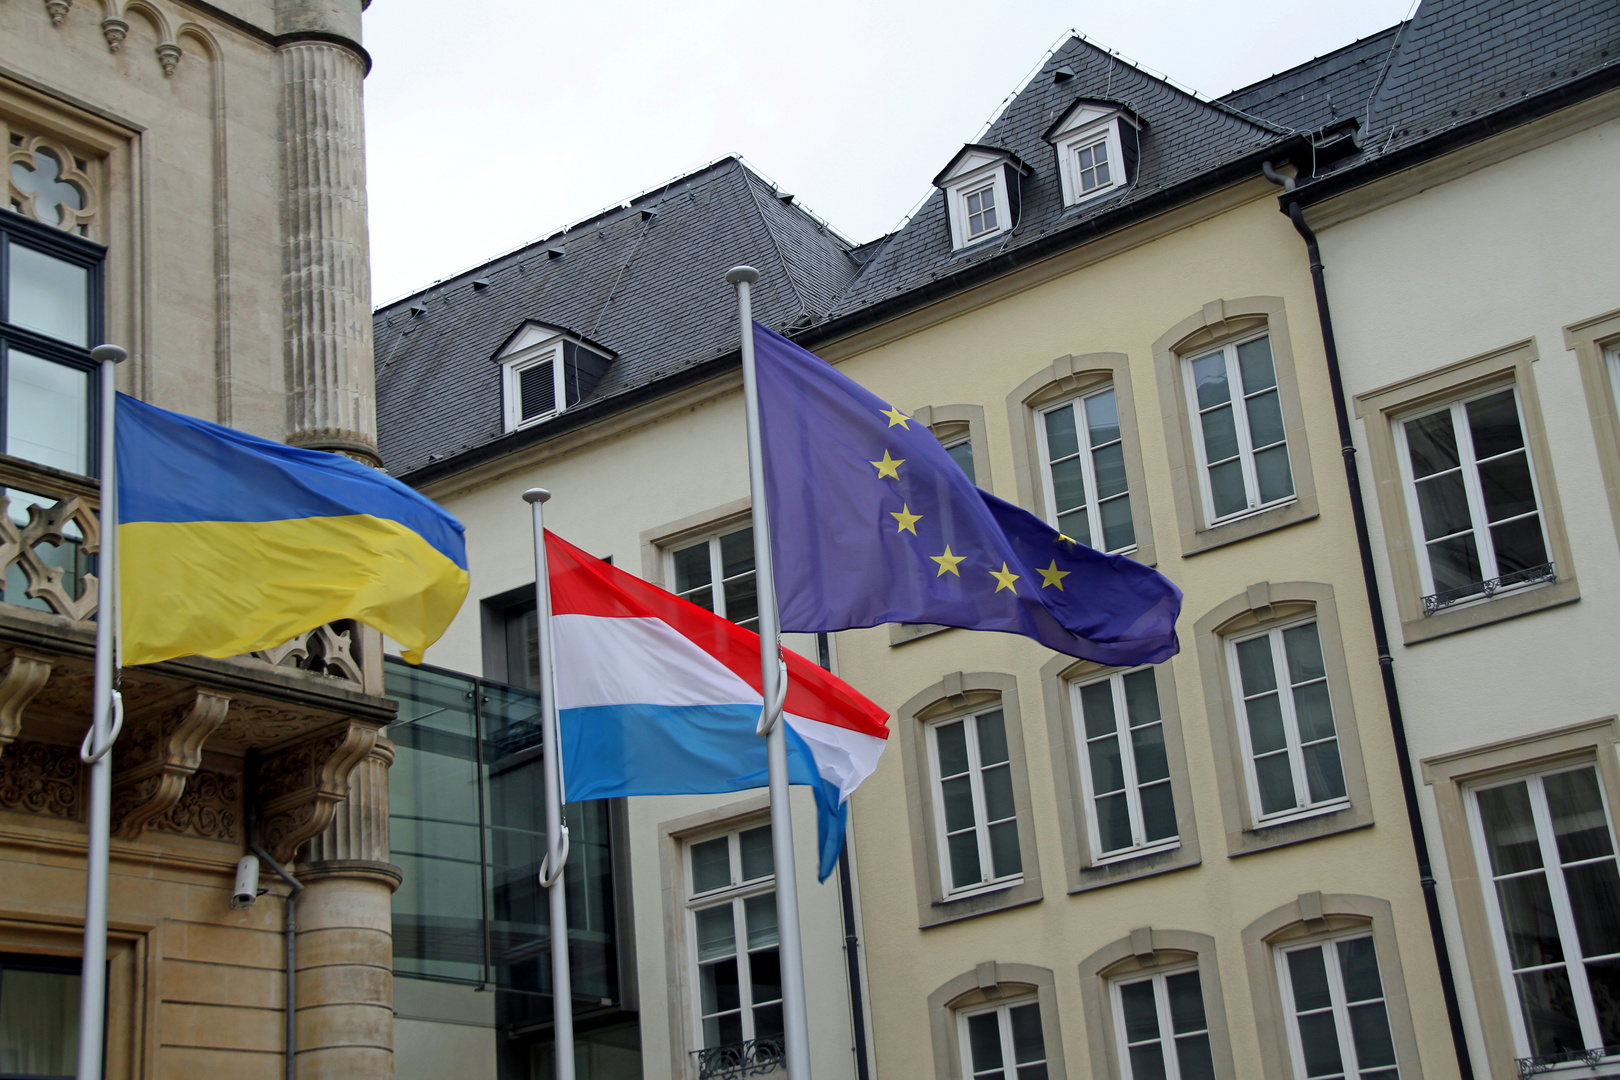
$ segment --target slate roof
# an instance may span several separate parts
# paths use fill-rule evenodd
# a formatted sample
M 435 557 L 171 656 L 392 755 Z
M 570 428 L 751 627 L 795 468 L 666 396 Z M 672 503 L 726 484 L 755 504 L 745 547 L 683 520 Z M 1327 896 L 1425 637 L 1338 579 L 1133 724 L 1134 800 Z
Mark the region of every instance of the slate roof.
M 1073 38 L 1056 51 L 977 142 L 1008 150 L 1035 167 L 1033 174 L 1023 179 L 1020 219 L 1012 232 L 959 252 L 952 251 L 944 191 L 935 191 L 919 211 L 871 259 L 831 313 L 833 319 L 931 282 L 971 272 L 973 267 L 1129 205 L 1285 140 L 1287 131 L 1260 118 L 1248 118 L 1221 104 L 1203 101 L 1081 39 Z M 1055 151 L 1042 134 L 1079 99 L 1117 100 L 1147 121 L 1135 178 L 1123 191 L 1064 209 Z M 1074 72 L 1073 78 L 1056 79 L 1054 74 L 1066 67 Z
M 1323 56 L 1226 95 L 1220 101 L 1246 113 L 1295 130 L 1311 132 L 1348 117 L 1364 115 L 1366 106 L 1390 55 L 1393 41 L 1406 24 L 1398 24 Z
M 557 326 L 611 349 L 617 359 L 583 406 L 605 401 L 737 349 L 736 294 L 722 279 L 729 266 L 747 262 L 762 271 L 752 296 L 757 320 L 781 331 L 825 312 L 858 270 L 851 245 L 734 158 L 726 158 L 633 201 L 380 309 L 374 315 L 380 449 L 387 469 L 395 475 L 409 474 L 432 462 L 504 439 L 513 446 L 544 436 L 545 423 L 505 437 L 496 351 L 525 319 Z

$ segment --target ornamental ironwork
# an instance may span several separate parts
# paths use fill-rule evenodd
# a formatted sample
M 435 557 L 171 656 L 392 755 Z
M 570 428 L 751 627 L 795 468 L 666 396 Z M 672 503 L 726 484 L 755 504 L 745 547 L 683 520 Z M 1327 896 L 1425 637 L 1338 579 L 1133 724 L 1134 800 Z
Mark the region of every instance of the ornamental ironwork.
M 1476 599 L 1488 599 L 1504 589 L 1546 581 L 1557 580 L 1553 563 L 1548 562 L 1498 577 L 1425 596 L 1423 600 L 1424 616 L 1428 617 L 1450 606 Z
M 785 1069 L 785 1049 L 783 1036 L 772 1036 L 698 1050 L 691 1052 L 697 1064 L 699 1080 L 731 1080 L 735 1078 L 768 1075 Z
M 1620 1054 L 1620 1046 L 1600 1047 L 1570 1050 L 1548 1055 L 1516 1058 L 1520 1078 L 1557 1071 L 1566 1071 L 1570 1067 L 1578 1068 L 1584 1066 L 1593 1069 L 1609 1057 Z

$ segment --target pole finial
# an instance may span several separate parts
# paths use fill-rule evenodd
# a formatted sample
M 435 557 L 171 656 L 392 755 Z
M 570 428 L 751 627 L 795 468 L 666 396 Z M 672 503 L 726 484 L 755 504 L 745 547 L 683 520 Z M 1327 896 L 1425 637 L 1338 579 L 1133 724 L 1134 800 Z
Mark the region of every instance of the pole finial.
M 727 283 L 734 285 L 745 282 L 751 284 L 757 282 L 760 276 L 758 270 L 751 266 L 745 265 L 739 265 L 733 267 L 726 272 L 725 279 Z
M 537 487 L 528 489 L 523 492 L 522 498 L 530 504 L 547 502 L 551 497 L 551 493 L 546 489 Z
M 120 346 L 109 344 L 102 344 L 91 349 L 91 357 L 98 362 L 102 362 L 110 360 L 117 364 L 126 360 L 128 356 L 127 351 Z

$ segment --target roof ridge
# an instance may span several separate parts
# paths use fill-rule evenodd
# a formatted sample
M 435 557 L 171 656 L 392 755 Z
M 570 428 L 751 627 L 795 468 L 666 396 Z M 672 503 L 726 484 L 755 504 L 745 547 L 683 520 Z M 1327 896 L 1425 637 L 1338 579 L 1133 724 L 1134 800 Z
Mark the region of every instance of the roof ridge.
M 785 279 L 799 314 L 803 314 L 808 310 L 787 259 L 782 250 L 781 244 L 760 200 L 758 185 L 754 182 L 756 178 L 752 172 L 743 167 L 744 183 L 749 193 L 761 226 L 770 242 L 772 250 L 777 258 L 780 271 Z

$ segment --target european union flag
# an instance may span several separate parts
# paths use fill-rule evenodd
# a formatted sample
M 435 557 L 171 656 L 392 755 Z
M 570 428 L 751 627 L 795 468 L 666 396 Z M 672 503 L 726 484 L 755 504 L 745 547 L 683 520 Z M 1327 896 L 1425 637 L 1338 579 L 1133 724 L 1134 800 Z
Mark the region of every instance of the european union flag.
M 789 632 L 823 632 L 896 622 L 937 624 L 1026 635 L 1059 652 L 1113 666 L 1160 662 L 1179 649 L 1174 627 L 1183 594 L 1167 577 L 1124 556 L 1104 554 L 1064 536 L 1034 515 L 976 488 L 928 429 L 881 400 L 809 352 L 756 323 L 756 358 L 769 518 L 782 629 Z

